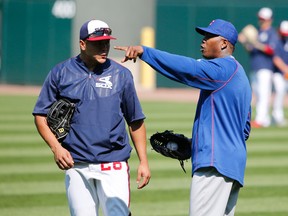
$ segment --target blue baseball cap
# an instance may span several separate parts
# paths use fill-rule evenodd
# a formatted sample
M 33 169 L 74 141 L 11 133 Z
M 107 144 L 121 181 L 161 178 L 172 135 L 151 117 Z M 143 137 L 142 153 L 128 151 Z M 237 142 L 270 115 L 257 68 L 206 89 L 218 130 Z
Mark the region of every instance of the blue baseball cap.
M 196 27 L 195 29 L 199 34 L 204 35 L 206 34 L 204 33 L 210 33 L 212 34 L 221 36 L 225 38 L 234 46 L 236 43 L 238 39 L 238 33 L 236 29 L 233 24 L 227 21 L 220 19 L 216 19 L 211 22 L 210 23 L 208 27 Z

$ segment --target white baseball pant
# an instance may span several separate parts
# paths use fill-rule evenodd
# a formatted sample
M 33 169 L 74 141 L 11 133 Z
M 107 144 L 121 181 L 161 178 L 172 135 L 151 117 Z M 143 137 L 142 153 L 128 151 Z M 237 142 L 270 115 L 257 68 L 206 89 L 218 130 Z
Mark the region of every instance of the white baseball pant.
M 267 127 L 270 125 L 271 121 L 269 113 L 271 94 L 272 96 L 272 79 L 273 71 L 272 71 L 268 69 L 262 69 L 256 72 L 256 83 L 255 88 L 257 89 L 254 89 L 256 94 L 256 114 L 255 121 L 265 127 Z
M 65 183 L 66 185 L 66 192 L 68 200 L 71 216 L 98 216 L 99 206 L 102 209 L 105 216 L 129 216 L 130 194 L 130 176 L 128 163 L 124 162 L 110 162 L 112 163 L 92 164 L 77 164 L 72 168 L 66 171 Z
M 285 123 L 284 112 L 284 100 L 286 92 L 286 82 L 284 78 L 283 74 L 279 73 L 274 73 L 273 76 L 273 82 L 275 93 L 272 110 L 272 117 L 275 123 L 275 124 L 280 125 Z

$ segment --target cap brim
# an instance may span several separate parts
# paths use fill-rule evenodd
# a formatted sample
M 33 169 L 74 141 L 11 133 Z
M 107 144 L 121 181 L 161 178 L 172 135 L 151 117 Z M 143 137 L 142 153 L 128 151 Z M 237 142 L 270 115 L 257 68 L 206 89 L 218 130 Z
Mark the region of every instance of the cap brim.
M 111 36 L 98 36 L 100 37 L 88 38 L 85 40 L 90 41 L 95 41 L 104 40 L 108 40 L 113 39 L 111 40 L 115 40 L 117 39 Z
M 288 36 L 288 32 L 281 32 L 280 30 L 280 34 L 283 36 L 287 37 Z
M 259 20 L 267 21 L 272 20 L 272 17 L 268 18 L 270 17 L 264 17 L 257 15 L 259 16 L 257 16 Z
M 195 28 L 196 32 L 197 32 L 202 35 L 206 35 L 204 34 L 209 33 L 214 35 L 218 35 L 218 34 L 214 32 L 210 29 L 205 27 L 197 27 Z

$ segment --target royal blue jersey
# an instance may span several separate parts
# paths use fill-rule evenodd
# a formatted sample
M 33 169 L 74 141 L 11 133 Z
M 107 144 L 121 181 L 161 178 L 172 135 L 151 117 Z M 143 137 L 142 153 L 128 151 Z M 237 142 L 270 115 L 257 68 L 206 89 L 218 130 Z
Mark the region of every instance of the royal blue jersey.
M 109 59 L 93 71 L 89 71 L 79 56 L 69 59 L 55 66 L 49 73 L 44 83 L 38 99 L 34 108 L 33 115 L 47 115 L 49 109 L 53 103 L 60 98 L 64 97 L 69 99 L 77 105 L 71 121 L 71 128 L 68 135 L 65 138 L 62 144 L 71 154 L 75 162 L 99 163 L 103 162 L 126 161 L 130 156 L 131 148 L 128 135 L 126 131 L 126 123 L 130 123 L 134 121 L 144 119 L 145 117 L 142 111 L 135 89 L 132 74 L 128 69 L 117 63 Z
M 147 63 L 163 75 L 173 80 L 201 90 L 196 112 L 192 133 L 192 174 L 198 169 L 204 167 L 214 167 L 223 175 L 237 181 L 242 185 L 244 184 L 244 175 L 246 164 L 246 141 L 250 135 L 251 101 L 252 96 L 250 84 L 242 66 L 231 56 L 209 60 L 202 59 L 198 60 L 191 58 L 172 54 L 143 46 L 144 50 L 141 59 Z
M 274 71 L 275 67 L 272 59 L 273 55 L 264 53 L 265 52 L 258 50 L 260 49 L 253 48 L 253 49 L 250 54 L 251 64 L 251 68 L 253 71 L 257 71 L 261 69 L 268 69 Z M 277 33 L 275 29 L 271 27 L 269 29 L 265 30 L 263 30 L 259 29 L 258 36 L 257 40 L 261 43 L 267 45 L 275 51 L 277 45 L 279 41 L 279 38 Z

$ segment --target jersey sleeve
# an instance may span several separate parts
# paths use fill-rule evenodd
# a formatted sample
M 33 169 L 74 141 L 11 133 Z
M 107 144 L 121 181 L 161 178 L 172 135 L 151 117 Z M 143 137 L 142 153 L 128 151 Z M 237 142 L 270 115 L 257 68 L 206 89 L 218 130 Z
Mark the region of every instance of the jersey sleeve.
M 53 71 L 54 70 L 50 71 L 46 78 L 44 82 L 38 98 L 34 107 L 34 109 L 32 113 L 34 115 L 46 115 L 52 103 L 56 101 L 57 95 L 57 88 L 55 80 L 55 75 Z
M 122 96 L 121 108 L 126 121 L 128 124 L 134 121 L 145 119 L 145 116 L 142 110 L 142 109 L 135 87 L 133 77 L 130 71 L 129 70 L 125 72 L 124 72 L 126 77 L 125 84 Z
M 168 78 L 186 85 L 200 89 L 207 90 L 214 90 L 220 87 L 231 77 L 232 73 L 236 70 L 237 66 L 236 62 L 227 58 L 221 58 L 210 60 L 200 59 L 198 60 L 180 55 L 172 54 L 166 52 L 143 46 L 144 51 L 141 57 L 141 59 L 150 65 L 154 69 L 160 73 Z

